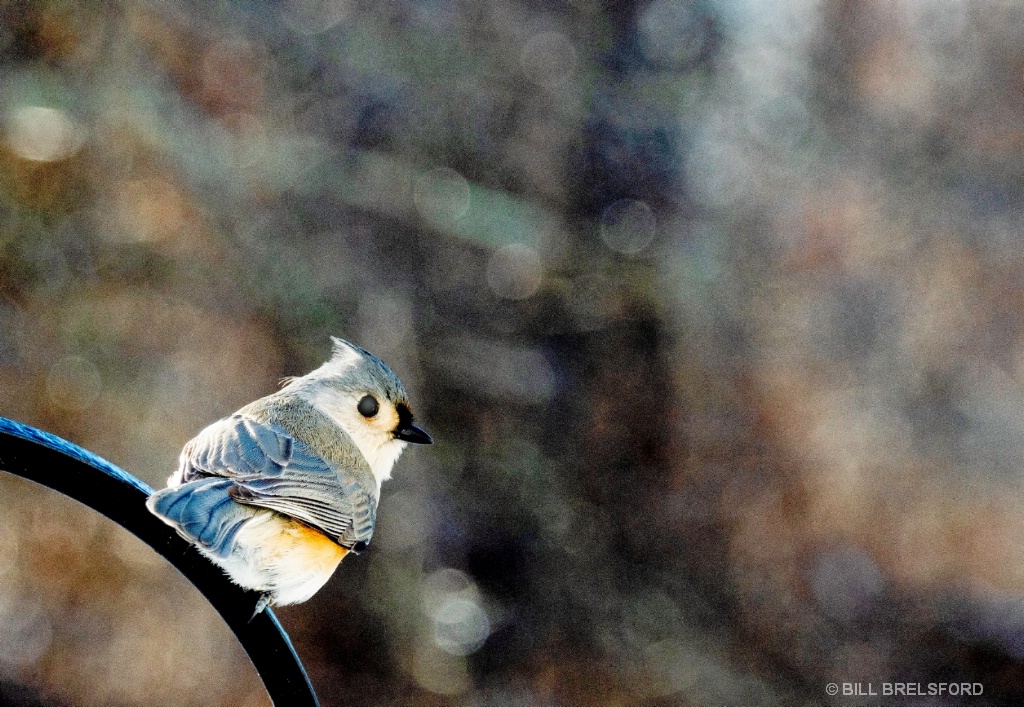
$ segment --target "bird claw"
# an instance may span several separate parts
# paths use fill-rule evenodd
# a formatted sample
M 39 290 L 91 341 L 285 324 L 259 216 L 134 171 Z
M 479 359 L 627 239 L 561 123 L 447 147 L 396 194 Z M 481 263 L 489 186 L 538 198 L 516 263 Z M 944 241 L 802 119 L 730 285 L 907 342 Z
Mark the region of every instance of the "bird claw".
M 250 622 L 269 605 L 272 596 L 268 593 L 263 593 L 256 604 L 252 615 L 249 620 Z

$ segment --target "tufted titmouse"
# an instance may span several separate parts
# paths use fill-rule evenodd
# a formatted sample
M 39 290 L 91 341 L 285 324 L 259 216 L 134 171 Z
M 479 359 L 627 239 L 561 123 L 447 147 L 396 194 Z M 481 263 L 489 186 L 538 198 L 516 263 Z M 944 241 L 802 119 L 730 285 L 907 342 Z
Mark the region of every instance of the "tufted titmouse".
M 407 443 L 431 444 L 431 436 L 415 425 L 404 386 L 390 368 L 368 351 L 333 337 L 333 358 L 306 376 L 287 379 L 282 389 L 252 403 L 203 430 L 183 448 L 178 469 L 168 480 L 168 488 L 156 492 L 147 500 L 147 507 L 194 545 L 242 587 L 264 593 L 256 612 L 268 604 L 285 605 L 305 601 L 321 588 L 348 552 L 360 553 L 370 541 L 373 532 L 381 482 L 389 478 L 392 467 Z

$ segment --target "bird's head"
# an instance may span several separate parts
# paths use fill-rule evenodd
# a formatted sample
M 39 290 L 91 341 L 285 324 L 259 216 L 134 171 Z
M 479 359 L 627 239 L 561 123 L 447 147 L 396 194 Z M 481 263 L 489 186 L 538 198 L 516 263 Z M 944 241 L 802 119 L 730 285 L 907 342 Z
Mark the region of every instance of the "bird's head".
M 413 415 L 404 386 L 395 373 L 377 357 L 365 350 L 339 338 L 331 337 L 334 347 L 331 359 L 308 375 L 290 380 L 288 387 L 295 386 L 296 390 L 333 419 L 351 438 L 367 461 L 379 482 L 390 477 L 391 468 L 407 444 L 432 444 L 432 437 L 414 423 Z

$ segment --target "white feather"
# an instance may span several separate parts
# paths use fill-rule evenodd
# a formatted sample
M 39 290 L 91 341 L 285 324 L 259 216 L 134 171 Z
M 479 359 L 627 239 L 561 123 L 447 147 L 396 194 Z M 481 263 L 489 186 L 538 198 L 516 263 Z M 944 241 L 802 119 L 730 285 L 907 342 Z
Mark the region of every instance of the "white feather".
M 389 432 L 382 432 L 373 428 L 355 412 L 357 402 L 355 398 L 328 387 L 317 387 L 305 392 L 309 401 L 333 420 L 348 434 L 370 467 L 379 488 L 383 481 L 390 479 L 393 466 L 401 455 L 406 446 L 405 442 L 397 439 Z
M 304 532 L 296 522 L 274 513 L 263 509 L 254 511 L 254 516 L 243 525 L 237 535 L 231 553 L 226 557 L 217 557 L 198 548 L 225 570 L 229 577 L 240 586 L 272 594 L 274 605 L 285 605 L 304 602 L 314 595 L 329 579 L 346 553 L 341 547 L 324 538 L 322 543 L 304 542 L 301 536 Z

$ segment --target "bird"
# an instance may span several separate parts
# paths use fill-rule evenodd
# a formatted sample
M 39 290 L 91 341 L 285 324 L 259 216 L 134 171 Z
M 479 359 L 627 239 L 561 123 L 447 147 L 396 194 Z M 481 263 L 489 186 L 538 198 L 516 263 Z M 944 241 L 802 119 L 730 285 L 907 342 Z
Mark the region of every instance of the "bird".
M 222 569 L 234 584 L 260 593 L 253 618 L 266 607 L 304 603 L 322 587 L 349 553 L 358 554 L 367 548 L 374 531 L 380 489 L 407 444 L 432 444 L 432 437 L 415 423 L 406 390 L 397 375 L 375 355 L 343 339 L 334 337 L 330 360 L 306 375 L 282 379 L 282 388 L 209 425 L 183 447 L 177 469 L 168 479 L 166 488 L 156 491 L 146 501 L 147 508 Z

